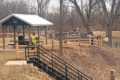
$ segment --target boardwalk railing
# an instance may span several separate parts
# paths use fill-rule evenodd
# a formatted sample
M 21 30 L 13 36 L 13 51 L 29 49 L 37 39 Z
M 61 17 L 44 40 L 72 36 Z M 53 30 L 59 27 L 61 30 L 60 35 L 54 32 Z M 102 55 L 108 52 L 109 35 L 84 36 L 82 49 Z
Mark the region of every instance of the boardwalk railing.
M 55 78 L 57 79 L 55 80 L 94 80 L 88 76 L 71 65 L 60 58 L 54 54 L 52 53 L 48 50 L 47 50 L 41 46 L 35 46 L 37 47 L 29 46 L 25 48 L 25 57 L 28 62 L 33 62 L 35 66 L 36 65 L 39 69 L 40 68 L 45 71 L 50 75 L 54 77 Z M 35 50 L 33 51 L 31 51 L 31 48 L 35 48 Z

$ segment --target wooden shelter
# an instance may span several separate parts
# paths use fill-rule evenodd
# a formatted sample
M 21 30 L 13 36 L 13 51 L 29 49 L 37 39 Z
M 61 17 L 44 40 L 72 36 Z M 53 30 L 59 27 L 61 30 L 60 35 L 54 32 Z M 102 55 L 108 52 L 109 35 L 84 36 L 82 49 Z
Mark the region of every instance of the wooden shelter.
M 38 29 L 38 34 L 40 34 L 39 28 L 42 27 L 44 27 L 45 28 L 45 35 L 47 35 L 47 33 L 46 32 L 47 32 L 46 29 L 47 26 L 51 26 L 54 24 L 52 23 L 51 22 L 44 19 L 36 15 L 22 14 L 12 14 L 8 16 L 1 20 L 0 23 L 2 25 L 3 37 L 3 49 L 5 49 L 5 28 L 8 26 L 12 26 L 13 27 L 14 37 L 14 46 L 16 42 L 16 29 L 18 26 L 22 26 L 23 29 L 23 36 L 25 36 L 25 32 L 24 29 L 27 27 L 29 27 L 29 42 L 30 40 L 30 30 L 31 32 L 30 27 L 37 27 L 38 28 L 37 31 Z M 38 40 L 41 40 L 39 38 L 38 36 Z M 46 40 L 47 38 L 47 36 L 46 36 Z

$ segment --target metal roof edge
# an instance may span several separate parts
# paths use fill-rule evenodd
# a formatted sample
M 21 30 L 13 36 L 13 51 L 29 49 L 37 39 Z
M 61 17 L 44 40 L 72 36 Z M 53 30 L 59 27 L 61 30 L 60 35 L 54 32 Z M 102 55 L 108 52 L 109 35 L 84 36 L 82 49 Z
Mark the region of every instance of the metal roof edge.
M 6 17 L 0 20 L 0 24 L 1 24 L 13 16 L 13 14 L 9 15 Z
M 13 16 L 19 19 L 20 20 L 21 20 L 26 23 L 32 26 L 33 24 L 30 23 L 19 17 L 15 14 L 13 14 Z M 22 15 L 21 13 L 20 15 Z M 25 15 L 24 13 L 23 15 Z
M 17 13 L 13 13 L 7 16 L 8 16 L 0 20 L 0 23 L 2 25 L 3 22 L 4 22 L 12 17 L 15 17 L 18 18 L 19 20 L 22 20 L 24 22 L 32 26 L 40 26 L 36 24 L 32 24 L 16 15 L 31 15 L 31 14 L 17 14 Z M 34 15 L 37 16 L 48 22 L 49 24 L 46 24 L 46 25 L 41 25 L 41 26 L 51 26 L 54 25 L 53 23 L 37 15 Z M 32 14 L 33 15 L 33 14 Z

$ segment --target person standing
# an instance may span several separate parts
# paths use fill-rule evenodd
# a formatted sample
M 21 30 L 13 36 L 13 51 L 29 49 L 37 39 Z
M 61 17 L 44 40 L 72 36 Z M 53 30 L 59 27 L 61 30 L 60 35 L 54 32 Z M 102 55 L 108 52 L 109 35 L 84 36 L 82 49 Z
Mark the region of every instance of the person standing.
M 92 35 L 88 34 L 87 36 L 89 40 L 89 44 L 92 45 L 94 44 L 94 39 L 93 41 L 94 37 Z
M 107 36 L 105 36 L 104 40 L 103 38 L 105 45 L 108 45 L 108 42 L 109 40 Z
M 37 43 L 37 39 L 34 32 L 33 33 L 31 37 L 31 40 L 32 46 L 35 47 L 36 43 Z M 32 49 L 33 51 L 34 48 L 32 48 Z
M 97 38 L 97 44 L 100 45 L 101 45 L 101 36 L 99 35 L 95 38 Z

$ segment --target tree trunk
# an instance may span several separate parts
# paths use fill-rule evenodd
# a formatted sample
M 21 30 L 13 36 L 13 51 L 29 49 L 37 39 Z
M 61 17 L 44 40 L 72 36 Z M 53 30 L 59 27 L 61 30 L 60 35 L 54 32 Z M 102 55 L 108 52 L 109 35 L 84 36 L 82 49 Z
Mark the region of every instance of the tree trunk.
M 62 10 L 63 6 L 62 8 L 63 0 L 60 0 L 60 19 L 59 32 L 59 54 L 63 54 L 63 50 L 62 37 L 62 30 L 63 24 L 62 26 L 63 22 L 62 24 L 62 18 L 63 14 Z
M 72 1 L 70 0 L 75 6 L 80 17 L 87 32 L 87 34 L 92 34 L 93 36 L 93 34 L 89 26 L 90 21 L 91 11 L 92 7 L 91 6 L 91 1 L 89 6 L 91 7 L 90 8 L 87 14 L 87 20 L 84 16 L 84 14 L 81 10 L 76 0 Z
M 110 46 L 112 46 L 112 27 L 109 23 L 107 26 L 106 35 L 108 38 L 109 39 L 108 44 Z
M 93 33 L 90 28 L 89 23 L 86 23 L 85 26 L 87 33 L 88 34 L 94 35 L 93 34 Z

